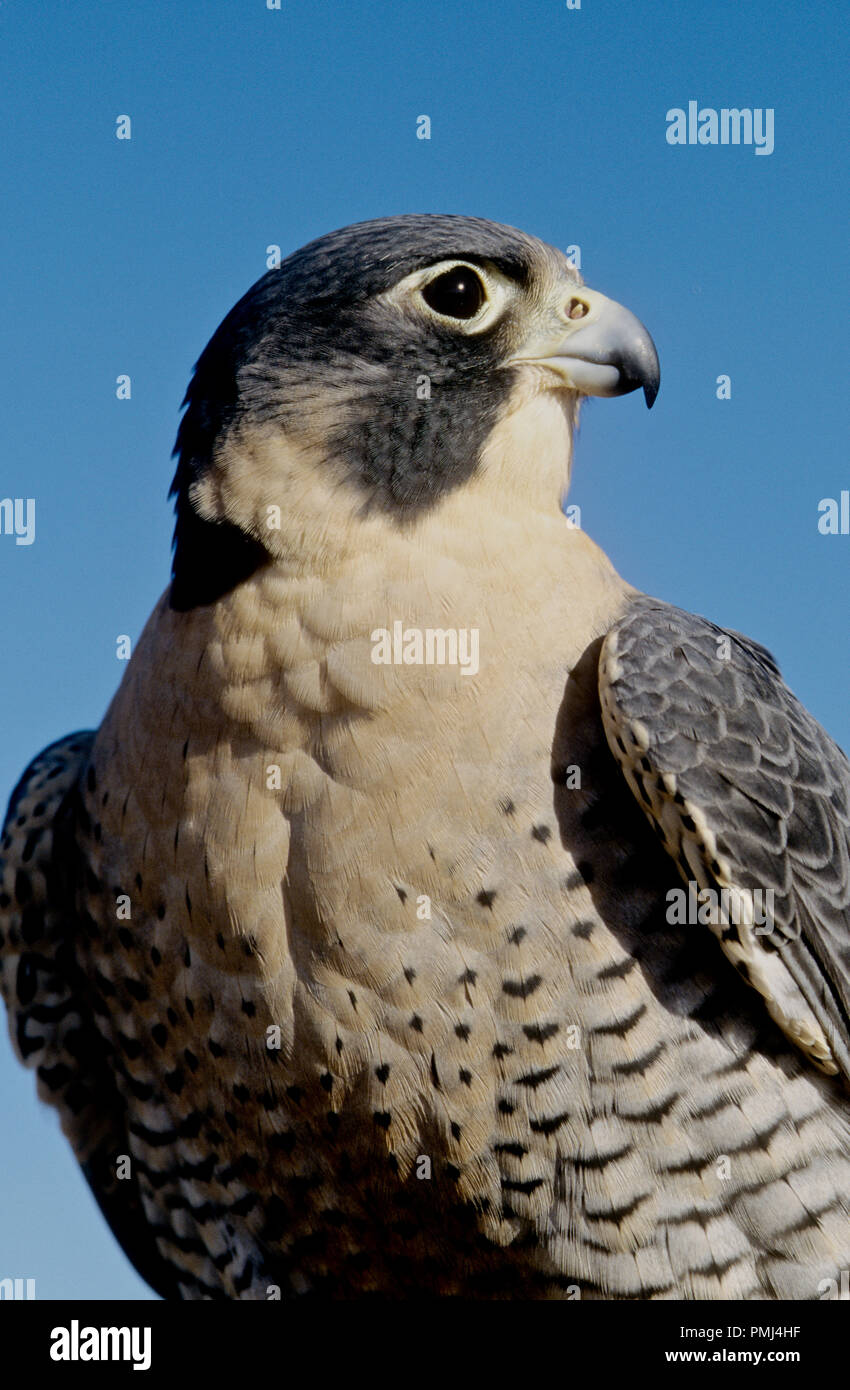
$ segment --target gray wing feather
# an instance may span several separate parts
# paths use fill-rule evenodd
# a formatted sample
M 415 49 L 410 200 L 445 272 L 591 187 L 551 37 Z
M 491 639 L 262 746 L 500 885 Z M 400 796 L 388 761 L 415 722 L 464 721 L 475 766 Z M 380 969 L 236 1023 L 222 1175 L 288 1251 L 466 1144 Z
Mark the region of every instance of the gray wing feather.
M 12 1042 L 21 1061 L 36 1072 L 39 1097 L 58 1111 L 63 1128 L 103 1214 L 136 1269 L 162 1297 L 177 1296 L 175 1274 L 162 1257 L 145 1216 L 136 1180 L 117 1180 L 115 1158 L 129 1151 L 124 1104 L 105 1044 L 95 1022 L 96 1001 L 87 976 L 78 964 L 76 946 L 85 927 L 76 908 L 75 805 L 80 778 L 84 775 L 94 733 L 76 733 L 49 746 L 28 766 L 11 795 L 0 842 L 0 992 L 6 1003 Z
M 681 803 L 700 812 L 716 844 L 716 855 L 706 856 L 705 881 L 720 884 L 724 879 L 717 871 L 724 861 L 735 882 L 747 889 L 773 890 L 773 930 L 758 939 L 765 962 L 775 952 L 822 1029 L 838 1067 L 850 1077 L 850 762 L 785 685 L 772 655 L 748 639 L 655 599 L 637 598 L 606 639 L 600 661 L 600 690 L 607 738 L 650 820 L 660 824 L 663 800 L 673 786 L 682 821 L 691 822 Z M 691 864 L 679 863 L 683 878 Z

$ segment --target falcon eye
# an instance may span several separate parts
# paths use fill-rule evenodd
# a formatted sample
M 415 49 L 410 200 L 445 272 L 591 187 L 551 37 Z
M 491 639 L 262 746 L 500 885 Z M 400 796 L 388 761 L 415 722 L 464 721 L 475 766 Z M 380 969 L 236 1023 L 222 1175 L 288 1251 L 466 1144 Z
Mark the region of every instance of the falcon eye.
M 468 266 L 456 266 L 438 276 L 423 287 L 422 296 L 427 304 L 435 311 L 447 317 L 465 320 L 474 318 L 486 298 L 485 289 L 478 275 Z

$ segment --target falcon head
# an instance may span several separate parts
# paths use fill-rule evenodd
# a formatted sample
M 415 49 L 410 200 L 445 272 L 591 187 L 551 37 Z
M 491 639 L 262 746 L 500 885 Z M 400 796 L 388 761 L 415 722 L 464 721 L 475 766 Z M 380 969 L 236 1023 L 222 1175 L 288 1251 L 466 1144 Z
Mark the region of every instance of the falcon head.
M 648 407 L 658 394 L 659 366 L 652 338 L 630 311 L 586 287 L 561 252 L 518 230 L 484 220 L 450 215 L 407 215 L 359 223 L 313 241 L 262 277 L 227 315 L 196 363 L 177 440 L 175 551 L 170 605 L 182 611 L 219 598 L 273 557 L 283 558 L 294 541 L 268 525 L 269 508 L 280 507 L 318 542 L 329 516 L 344 524 L 377 515 L 393 525 L 413 527 L 467 485 L 484 482 L 510 506 L 512 494 L 559 506 L 569 477 L 572 437 L 580 397 L 621 395 L 643 386 Z

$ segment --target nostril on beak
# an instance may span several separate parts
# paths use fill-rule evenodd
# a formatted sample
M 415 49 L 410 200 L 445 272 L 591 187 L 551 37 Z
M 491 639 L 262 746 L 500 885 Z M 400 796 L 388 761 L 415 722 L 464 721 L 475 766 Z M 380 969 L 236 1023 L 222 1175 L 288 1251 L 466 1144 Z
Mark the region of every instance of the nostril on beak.
M 589 312 L 589 307 L 587 303 L 575 297 L 569 301 L 567 308 L 567 316 L 572 320 L 580 319 L 586 316 Z

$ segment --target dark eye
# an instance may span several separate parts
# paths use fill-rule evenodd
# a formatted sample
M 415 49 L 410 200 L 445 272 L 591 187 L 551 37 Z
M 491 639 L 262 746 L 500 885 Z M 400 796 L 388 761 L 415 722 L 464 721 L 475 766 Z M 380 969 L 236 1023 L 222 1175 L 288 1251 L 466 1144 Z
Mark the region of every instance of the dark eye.
M 479 276 L 467 266 L 456 266 L 438 276 L 423 287 L 422 295 L 426 303 L 437 312 L 448 317 L 464 320 L 473 318 L 487 297 Z

